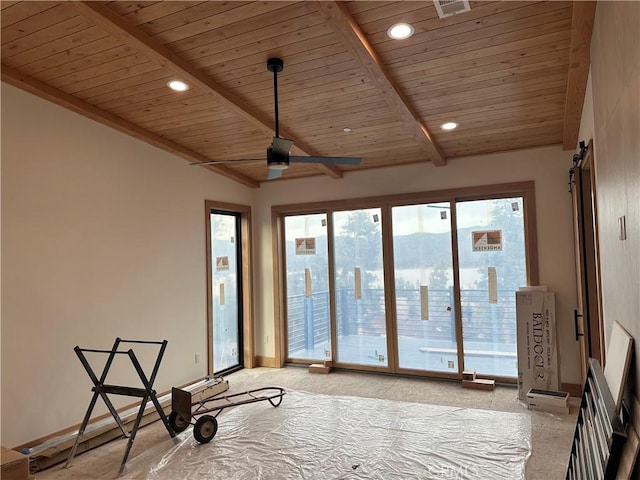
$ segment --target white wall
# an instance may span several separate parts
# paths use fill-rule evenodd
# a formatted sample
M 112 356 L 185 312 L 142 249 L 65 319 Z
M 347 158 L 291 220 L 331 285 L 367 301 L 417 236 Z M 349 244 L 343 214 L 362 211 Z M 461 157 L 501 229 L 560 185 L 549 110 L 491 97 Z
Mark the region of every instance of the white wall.
M 194 364 L 194 352 L 201 352 L 206 359 L 206 288 L 204 199 L 250 205 L 254 191 L 210 172 L 187 166 L 185 161 L 8 85 L 2 84 L 2 439 L 3 445 L 13 446 L 79 423 L 89 402 L 91 384 L 73 350 L 74 346 L 110 349 L 116 335 L 126 339 L 168 340 L 168 348 L 155 386 L 161 391 L 205 375 L 206 363 Z M 112 383 L 133 379 L 122 365 L 117 365 Z M 135 402 L 133 398 L 123 398 L 120 404 Z
M 269 357 L 274 356 L 273 331 L 272 244 L 270 225 L 270 208 L 274 205 L 364 197 L 523 181 L 535 180 L 540 281 L 556 293 L 562 382 L 581 384 L 578 346 L 574 339 L 573 312 L 576 302 L 571 203 L 567 182 L 573 152 L 564 152 L 560 146 L 452 160 L 446 167 L 435 167 L 429 163 L 386 169 L 379 169 L 350 174 L 338 181 L 323 177 L 316 177 L 263 184 L 259 193 L 260 201 L 255 204 L 255 223 L 257 260 L 256 271 L 257 282 L 256 291 L 261 293 L 256 306 L 256 317 L 263 320 L 261 328 L 256 332 L 257 354 Z
M 594 119 L 598 222 L 605 336 L 607 343 L 614 321 L 619 321 L 636 340 L 635 377 L 630 382 L 636 395 L 640 396 L 640 355 L 638 349 L 640 338 L 640 83 L 640 38 L 637 33 L 640 22 L 640 2 L 598 2 L 591 47 L 591 62 Z M 621 215 L 626 217 L 627 241 L 618 240 L 618 219 Z

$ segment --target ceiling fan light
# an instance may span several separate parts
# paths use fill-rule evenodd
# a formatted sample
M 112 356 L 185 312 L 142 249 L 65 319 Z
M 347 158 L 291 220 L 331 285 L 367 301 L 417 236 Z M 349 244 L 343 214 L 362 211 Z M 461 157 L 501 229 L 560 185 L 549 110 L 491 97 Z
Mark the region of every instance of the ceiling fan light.
M 280 152 L 272 147 L 267 148 L 267 165 L 270 170 L 286 170 L 289 166 L 289 156 L 288 152 L 284 153 Z
M 270 163 L 268 164 L 268 168 L 272 170 L 286 170 L 288 167 L 289 169 L 289 164 L 282 162 L 275 163 L 274 161 L 274 163 Z
M 415 31 L 413 26 L 407 23 L 398 23 L 393 25 L 387 30 L 387 34 L 390 38 L 398 40 L 410 38 L 413 35 Z

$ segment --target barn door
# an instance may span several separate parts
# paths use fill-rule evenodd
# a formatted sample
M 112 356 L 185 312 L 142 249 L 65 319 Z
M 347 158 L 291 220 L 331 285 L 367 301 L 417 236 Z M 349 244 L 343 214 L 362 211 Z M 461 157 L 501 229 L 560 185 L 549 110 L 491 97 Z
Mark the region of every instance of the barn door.
M 583 381 L 586 375 L 588 357 L 592 357 L 604 362 L 601 313 L 601 303 L 599 279 L 599 256 L 598 252 L 595 177 L 592 147 L 591 142 L 583 155 L 575 162 L 571 184 L 571 188 L 574 222 L 574 237 L 576 257 L 577 297 L 577 305 L 574 314 L 574 324 L 576 339 L 580 344 Z
M 573 171 L 573 176 L 571 182 L 571 188 L 573 215 L 573 219 L 575 250 L 576 279 L 577 291 L 577 303 L 574 312 L 574 321 L 575 339 L 579 342 L 581 365 L 581 372 L 582 384 L 586 379 L 589 353 L 584 334 L 585 330 L 585 305 L 586 289 L 584 271 L 584 249 L 582 245 L 582 234 L 584 222 L 581 206 L 581 180 L 582 172 L 580 168 L 576 167 Z

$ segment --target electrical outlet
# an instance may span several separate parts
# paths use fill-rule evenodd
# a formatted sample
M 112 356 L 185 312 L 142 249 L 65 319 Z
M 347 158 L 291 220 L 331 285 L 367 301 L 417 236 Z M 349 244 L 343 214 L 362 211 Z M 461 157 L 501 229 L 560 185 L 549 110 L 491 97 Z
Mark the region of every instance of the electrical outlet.
M 199 353 L 195 353 L 194 360 L 195 360 L 195 364 L 199 364 L 201 360 L 201 354 Z

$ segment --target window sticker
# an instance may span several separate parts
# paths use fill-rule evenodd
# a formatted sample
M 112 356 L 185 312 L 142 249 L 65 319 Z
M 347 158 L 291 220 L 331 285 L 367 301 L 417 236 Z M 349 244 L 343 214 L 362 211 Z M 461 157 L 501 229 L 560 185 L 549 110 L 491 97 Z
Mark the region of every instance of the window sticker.
M 502 251 L 502 230 L 490 230 L 488 231 L 472 231 L 472 252 L 497 251 Z
M 316 237 L 304 237 L 302 238 L 295 238 L 295 251 L 296 255 L 316 255 Z
M 216 270 L 218 271 L 222 271 L 229 270 L 229 260 L 228 256 L 224 256 L 220 257 L 216 257 Z

